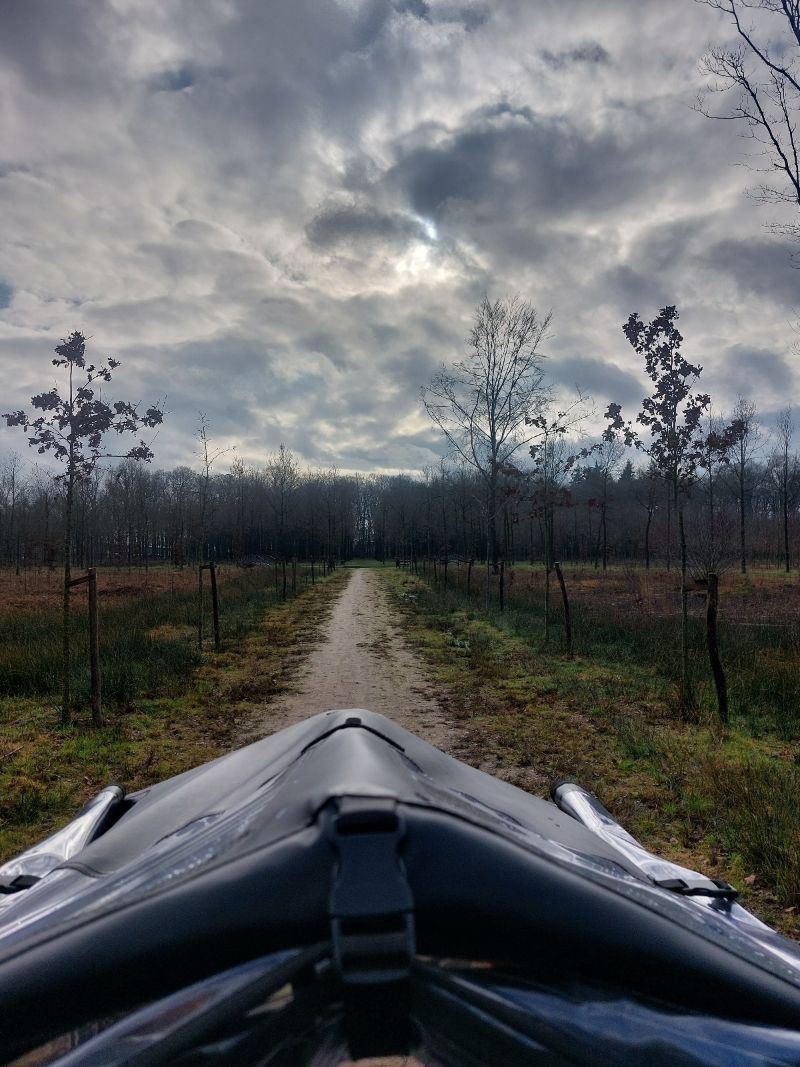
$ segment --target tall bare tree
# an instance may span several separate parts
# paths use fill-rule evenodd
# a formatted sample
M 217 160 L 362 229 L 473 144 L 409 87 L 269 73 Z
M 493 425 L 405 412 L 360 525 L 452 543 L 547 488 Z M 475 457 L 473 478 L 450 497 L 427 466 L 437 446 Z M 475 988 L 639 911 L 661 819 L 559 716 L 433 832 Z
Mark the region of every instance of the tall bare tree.
M 789 516 L 792 503 L 793 490 L 792 465 L 790 451 L 794 428 L 791 409 L 787 407 L 779 413 L 776 421 L 777 435 L 777 444 L 773 452 L 771 466 L 774 478 L 777 483 L 780 502 L 783 532 L 783 548 L 785 571 L 789 573 L 791 566 L 789 527 Z
M 731 455 L 731 464 L 734 480 L 739 516 L 740 569 L 743 575 L 747 570 L 747 521 L 749 502 L 756 484 L 756 475 L 753 460 L 760 441 L 761 435 L 757 419 L 757 411 L 755 403 L 739 395 L 732 417 L 739 423 L 740 434 Z
M 428 414 L 443 434 L 453 453 L 478 472 L 484 484 L 486 504 L 487 554 L 495 568 L 498 561 L 497 514 L 502 504 L 499 491 L 501 474 L 516 452 L 536 435 L 530 423 L 547 397 L 542 367 L 543 355 L 539 350 L 551 323 L 551 314 L 540 317 L 532 303 L 515 296 L 507 300 L 491 300 L 486 295 L 477 308 L 468 341 L 469 354 L 449 367 L 444 366 L 421 391 L 421 398 Z
M 762 165 L 754 168 L 769 176 L 753 190 L 755 197 L 764 202 L 790 205 L 800 210 L 800 144 L 798 140 L 797 122 L 800 111 L 800 4 L 795 0 L 697 0 L 727 16 L 739 42 L 731 47 L 712 47 L 705 56 L 702 66 L 710 81 L 708 88 L 698 101 L 696 108 L 708 117 L 739 122 L 755 146 L 755 153 Z M 795 237 L 800 236 L 800 223 L 781 228 Z M 711 101 L 714 95 L 722 96 L 720 109 Z

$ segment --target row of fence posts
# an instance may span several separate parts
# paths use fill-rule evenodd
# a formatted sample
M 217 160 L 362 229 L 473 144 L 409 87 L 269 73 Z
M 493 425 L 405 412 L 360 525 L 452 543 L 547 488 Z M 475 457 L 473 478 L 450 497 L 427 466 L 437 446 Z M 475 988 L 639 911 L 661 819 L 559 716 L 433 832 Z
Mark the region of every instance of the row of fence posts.
M 70 580 L 67 584 L 67 588 L 88 584 L 88 606 L 91 712 L 94 725 L 102 725 L 102 687 L 101 680 L 97 575 L 96 568 L 90 567 L 86 574 Z M 198 646 L 202 651 L 204 634 L 203 601 L 203 571 L 209 571 L 214 647 L 217 652 L 221 647 L 220 621 L 216 563 L 212 561 L 198 565 L 198 611 L 197 622 Z M 291 564 L 291 588 L 292 596 L 296 595 L 297 585 L 297 559 L 292 559 Z M 326 577 L 336 569 L 336 561 L 322 559 L 322 576 Z M 285 558 L 282 562 L 283 579 L 282 590 L 284 601 L 287 597 L 287 566 Z M 315 564 L 312 557 L 310 578 L 312 586 L 316 583 Z M 275 570 L 277 590 L 277 564 Z
M 432 567 L 432 579 L 435 584 L 442 584 L 444 589 L 448 589 L 448 573 L 449 561 L 445 559 L 437 561 L 434 557 L 430 562 Z M 499 611 L 505 611 L 506 579 L 505 562 L 500 560 L 497 566 L 498 582 Z M 466 560 L 467 573 L 465 594 L 469 598 L 471 594 L 472 574 L 474 559 Z M 427 581 L 428 571 L 427 560 L 423 558 L 422 575 Z M 419 574 L 419 569 L 413 560 L 412 565 L 415 574 Z M 488 565 L 487 567 L 487 591 L 490 578 Z M 398 566 L 404 566 L 403 561 L 398 561 Z M 462 566 L 459 562 L 457 566 Z
M 719 718 L 727 724 L 729 716 L 727 682 L 719 651 L 718 626 L 719 578 L 717 573 L 710 572 L 704 582 L 706 598 L 706 645 L 717 698 Z M 568 656 L 573 655 L 573 639 L 570 603 L 565 580 L 560 562 L 555 560 L 552 567 L 559 584 L 563 605 L 565 650 Z M 432 563 L 432 576 L 434 584 L 442 584 L 445 590 L 448 586 L 448 560 L 433 558 Z M 498 607 L 501 612 L 505 610 L 505 564 L 501 560 L 498 565 L 499 580 L 498 585 L 499 594 Z M 473 560 L 468 560 L 467 567 L 466 596 L 470 598 Z M 417 560 L 405 561 L 397 559 L 397 567 L 409 565 L 419 575 Z M 427 580 L 427 560 L 423 560 L 423 577 Z M 487 607 L 488 603 L 489 566 L 487 563 Z

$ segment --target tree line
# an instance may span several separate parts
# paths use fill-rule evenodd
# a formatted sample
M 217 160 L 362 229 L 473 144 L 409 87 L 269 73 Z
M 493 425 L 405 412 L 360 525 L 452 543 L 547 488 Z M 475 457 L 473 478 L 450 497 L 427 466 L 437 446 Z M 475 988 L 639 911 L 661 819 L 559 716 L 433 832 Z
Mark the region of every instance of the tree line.
M 260 465 L 248 465 L 236 458 L 223 473 L 181 466 L 165 472 L 126 459 L 107 469 L 98 468 L 76 487 L 71 537 L 73 563 L 82 568 L 97 565 L 191 564 L 207 559 L 245 564 L 295 558 L 320 560 L 365 557 L 383 560 L 442 557 L 485 560 L 488 546 L 482 477 L 463 463 L 442 464 L 419 475 L 360 475 L 304 469 L 289 449 L 281 447 Z M 499 557 L 510 563 L 545 561 L 550 543 L 553 558 L 604 568 L 618 562 L 676 566 L 679 562 L 679 534 L 670 485 L 650 464 L 635 464 L 620 448 L 605 444 L 562 479 L 526 463 L 500 473 L 496 536 Z M 713 463 L 689 490 L 686 505 L 690 562 L 694 567 L 762 564 L 795 567 L 800 537 L 800 458 L 793 446 L 791 413 L 784 411 L 772 428 L 759 423 L 752 404 L 743 399 L 737 407 L 747 415 L 748 432 L 725 463 Z M 62 564 L 65 490 L 48 472 L 13 453 L 0 465 L 0 560 L 16 569 Z

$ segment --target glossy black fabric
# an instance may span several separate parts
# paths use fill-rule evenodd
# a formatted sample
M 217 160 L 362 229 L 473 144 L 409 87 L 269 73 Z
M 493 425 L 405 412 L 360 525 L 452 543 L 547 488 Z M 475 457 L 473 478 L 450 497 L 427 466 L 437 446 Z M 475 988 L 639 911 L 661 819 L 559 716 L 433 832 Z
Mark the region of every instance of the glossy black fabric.
M 18 921 L 49 898 L 52 910 L 13 934 L 0 918 L 0 1054 L 31 1046 L 32 1039 L 154 997 L 259 955 L 330 938 L 329 902 L 338 861 L 326 829 L 326 817 L 344 797 L 357 798 L 367 811 L 373 799 L 394 803 L 405 828 L 399 855 L 413 896 L 418 951 L 426 955 L 509 961 L 524 966 L 537 981 L 574 976 L 604 984 L 609 990 L 656 998 L 688 1010 L 789 1027 L 800 1027 L 800 987 L 744 946 L 651 886 L 595 835 L 551 805 L 457 762 L 380 716 L 362 711 L 341 711 L 317 716 L 254 745 L 131 797 L 132 806 L 113 827 L 63 867 L 52 888 L 38 887 L 7 916 Z

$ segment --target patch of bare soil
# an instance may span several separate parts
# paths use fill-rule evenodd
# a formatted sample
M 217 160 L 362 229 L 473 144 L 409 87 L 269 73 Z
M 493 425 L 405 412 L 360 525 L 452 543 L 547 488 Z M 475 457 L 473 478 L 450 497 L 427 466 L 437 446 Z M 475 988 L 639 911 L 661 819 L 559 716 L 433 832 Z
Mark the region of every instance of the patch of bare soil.
M 425 675 L 418 659 L 408 648 L 399 628 L 398 621 L 378 574 L 368 569 L 356 569 L 353 573 L 323 630 L 321 644 L 312 650 L 296 678 L 290 692 L 280 694 L 268 702 L 249 725 L 247 740 L 273 733 L 308 717 L 327 710 L 357 708 L 379 712 L 438 748 L 454 754 L 462 733 L 445 713 L 435 688 Z

